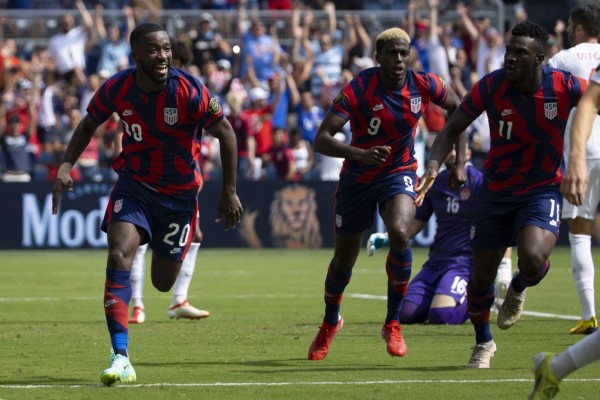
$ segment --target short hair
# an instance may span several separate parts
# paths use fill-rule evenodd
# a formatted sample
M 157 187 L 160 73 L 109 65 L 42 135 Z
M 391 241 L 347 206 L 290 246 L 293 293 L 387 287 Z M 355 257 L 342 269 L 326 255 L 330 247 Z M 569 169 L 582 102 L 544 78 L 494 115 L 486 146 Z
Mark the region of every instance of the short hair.
M 149 33 L 162 31 L 166 31 L 164 27 L 158 24 L 152 23 L 142 23 L 132 30 L 130 37 L 130 45 L 132 49 L 133 49 L 141 37 Z
M 395 40 L 404 40 L 409 43 L 411 42 L 410 37 L 407 32 L 402 29 L 394 27 L 396 28 L 391 28 L 384 31 L 379 34 L 376 39 L 376 50 L 378 54 L 381 51 L 387 42 Z
M 600 6 L 593 4 L 588 4 L 586 5 L 578 5 L 571 11 L 570 16 L 571 20 L 574 25 L 581 25 L 584 30 L 589 37 L 597 37 L 600 33 Z
M 549 38 L 549 35 L 546 29 L 542 26 L 534 22 L 526 21 L 516 24 L 511 31 L 511 35 L 514 36 L 526 37 L 533 38 L 536 43 L 538 44 L 540 52 L 545 52 L 546 44 Z

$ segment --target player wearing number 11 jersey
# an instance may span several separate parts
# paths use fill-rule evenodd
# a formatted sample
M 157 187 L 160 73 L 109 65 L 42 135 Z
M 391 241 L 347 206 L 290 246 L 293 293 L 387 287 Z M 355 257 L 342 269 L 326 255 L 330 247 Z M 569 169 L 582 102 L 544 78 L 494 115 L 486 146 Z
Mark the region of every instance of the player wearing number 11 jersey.
M 160 291 L 169 291 L 177 277 L 195 231 L 197 210 L 197 192 L 201 182 L 197 163 L 200 137 L 204 128 L 219 140 L 223 165 L 223 189 L 217 212 L 218 218 L 225 217 L 225 229 L 231 229 L 240 220 L 242 208 L 236 193 L 236 166 L 237 156 L 235 136 L 230 124 L 222 116 L 220 105 L 197 79 L 171 66 L 172 56 L 170 39 L 163 27 L 156 24 L 141 24 L 132 31 L 130 40 L 135 67 L 118 73 L 106 81 L 98 90 L 87 108 L 88 114 L 76 128 L 69 143 L 53 189 L 53 213 L 57 214 L 60 195 L 64 188 L 72 189 L 71 169 L 97 129 L 114 111 L 123 121 L 125 136 L 118 169 L 119 179 L 112 191 L 102 227 L 107 232 L 108 252 L 104 298 L 105 315 L 112 346 L 111 365 L 101 373 L 101 382 L 108 385 L 118 382 L 131 382 L 136 380 L 136 374 L 129 360 L 128 347 L 128 310 L 132 292 L 130 277 L 133 259 L 140 244 L 149 243 L 153 249 L 151 272 L 153 285 Z
M 375 211 L 378 207 L 389 234 L 390 249 L 386 263 L 388 296 L 387 313 L 382 330 L 389 354 L 393 356 L 405 356 L 406 348 L 399 323 L 400 306 L 405 295 L 411 271 L 412 255 L 409 245 L 409 230 L 414 218 L 416 208 L 414 202 L 417 162 L 414 156 L 414 139 L 418 120 L 432 101 L 452 112 L 458 105 L 458 98 L 437 75 L 408 71 L 410 39 L 406 32 L 397 27 L 381 32 L 376 41 L 376 59 L 380 66 L 363 71 L 345 87 L 335 99 L 316 135 L 314 145 L 316 151 L 328 156 L 345 158 L 335 196 L 335 248 L 325 281 L 325 315 L 320 329 L 309 350 L 309 360 L 321 360 L 326 357 L 334 336 L 344 323 L 339 311 L 344 289 L 349 282 L 355 262 L 360 250 L 364 231 L 372 226 Z M 350 145 L 337 141 L 333 137 L 350 120 L 352 139 Z
M 576 106 L 587 85 L 584 80 L 566 72 L 542 65 L 548 36 L 546 30 L 538 24 L 523 21 L 512 29 L 504 60 L 504 67 L 485 76 L 473 86 L 469 94 L 434 142 L 424 176 L 417 190 L 419 202 L 436 177 L 439 166 L 451 149 L 455 137 L 483 112 L 487 112 L 491 135 L 491 146 L 484 165 L 484 180 L 471 228 L 471 241 L 474 259 L 474 272 L 467 288 L 467 302 L 469 315 L 475 329 L 476 341 L 468 368 L 489 368 L 491 358 L 496 350 L 489 324 L 491 307 L 494 301 L 494 281 L 498 267 L 507 247 L 517 245 L 519 258 L 518 265 L 519 272 L 513 277 L 498 315 L 497 324 L 502 329 L 508 329 L 520 319 L 524 304 L 526 288 L 538 284 L 548 271 L 550 265 L 548 258 L 556 242 L 560 221 L 560 208 L 562 200 L 559 189 L 563 164 L 563 146 L 566 123 L 571 109 Z

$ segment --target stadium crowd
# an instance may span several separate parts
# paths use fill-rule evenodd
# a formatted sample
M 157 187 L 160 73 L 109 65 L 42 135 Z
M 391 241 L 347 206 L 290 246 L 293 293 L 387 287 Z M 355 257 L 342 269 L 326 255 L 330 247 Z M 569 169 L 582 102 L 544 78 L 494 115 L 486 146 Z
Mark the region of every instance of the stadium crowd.
M 85 114 L 89 100 L 103 81 L 116 72 L 133 65 L 130 55 L 129 33 L 140 22 L 165 22 L 160 12 L 167 9 L 207 7 L 194 24 L 172 38 L 174 47 L 180 45 L 186 70 L 199 77 L 220 99 L 237 135 L 240 179 L 337 180 L 343 160 L 314 154 L 312 145 L 317 129 L 332 101 L 343 86 L 362 70 L 374 66 L 374 36 L 380 29 L 354 9 L 359 9 L 362 2 L 278 1 L 259 2 L 255 0 L 201 2 L 197 0 L 144 0 L 131 3 L 119 0 L 94 5 L 75 0 L 72 10 L 59 18 L 56 32 L 43 44 L 28 52 L 8 35 L 0 43 L 0 171 L 3 182 L 53 180 L 66 146 L 75 127 Z M 406 3 L 406 18 L 396 22 L 412 37 L 411 68 L 439 74 L 462 98 L 477 79 L 502 65 L 505 38 L 487 17 L 473 17 L 480 1 L 471 1 L 468 5 L 437 0 L 411 0 Z M 93 181 L 114 180 L 116 176 L 111 169 L 115 139 L 121 129 L 116 116 L 100 128 L 74 169 L 74 178 Z M 435 135 L 445 125 L 446 115 L 440 107 L 431 107 L 419 124 L 417 139 L 421 166 Z M 205 132 L 202 139 L 202 169 L 205 180 L 215 180 L 221 173 L 218 142 Z M 489 129 L 485 115 L 470 127 L 470 141 L 475 166 L 481 168 L 489 143 Z M 254 12 L 260 6 L 273 10 L 287 10 L 289 18 L 267 26 Z M 558 21 L 548 51 L 550 56 L 561 49 L 565 23 Z M 235 11 L 235 19 L 216 19 L 214 9 Z M 8 0 L 6 8 L 30 8 L 34 2 Z M 108 7 L 122 9 L 120 18 L 106 18 Z M 512 22 L 524 21 L 528 15 L 518 7 Z M 224 39 L 225 29 L 239 39 L 239 45 Z M 439 18 L 450 9 L 459 17 L 451 20 Z M 349 129 L 335 136 L 342 141 L 350 141 Z M 284 31 L 292 34 L 283 42 L 280 37 Z

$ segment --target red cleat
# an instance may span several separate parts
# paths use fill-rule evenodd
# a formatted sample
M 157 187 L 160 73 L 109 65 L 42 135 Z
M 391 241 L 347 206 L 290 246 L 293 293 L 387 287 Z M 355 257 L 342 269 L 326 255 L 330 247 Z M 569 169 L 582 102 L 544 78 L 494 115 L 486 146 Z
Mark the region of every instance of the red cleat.
M 391 321 L 382 327 L 382 337 L 386 342 L 387 347 L 387 351 L 391 356 L 400 357 L 404 356 L 407 352 L 407 348 L 402 335 L 402 328 L 398 321 Z
M 332 341 L 336 333 L 342 328 L 343 324 L 343 319 L 340 314 L 337 325 L 333 325 L 324 321 L 309 349 L 308 356 L 308 360 L 323 360 L 327 355 Z
M 131 323 L 136 324 L 140 324 L 144 323 L 145 319 L 145 313 L 143 308 L 138 306 L 134 307 L 132 315 L 128 322 Z

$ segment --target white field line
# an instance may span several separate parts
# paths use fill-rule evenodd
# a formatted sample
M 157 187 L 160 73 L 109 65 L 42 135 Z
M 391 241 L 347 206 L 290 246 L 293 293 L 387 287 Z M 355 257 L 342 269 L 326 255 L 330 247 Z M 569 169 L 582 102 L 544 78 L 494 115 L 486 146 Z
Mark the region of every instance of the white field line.
M 79 296 L 77 297 L 0 297 L 0 303 L 5 302 L 36 302 L 69 301 L 99 301 L 99 296 Z M 287 294 L 282 295 L 278 294 L 252 294 L 250 295 L 232 295 L 231 298 L 247 299 L 256 298 L 272 298 L 276 299 L 287 298 L 310 298 L 315 296 L 308 294 L 303 295 Z M 563 315 L 550 313 L 531 311 L 525 310 L 522 314 L 537 317 L 562 319 L 567 320 L 580 320 L 581 316 L 569 315 Z M 345 295 L 352 298 L 372 300 L 386 300 L 387 296 L 363 294 L 349 294 Z M 169 296 L 146 296 L 146 298 L 169 298 Z
M 534 379 L 516 378 L 510 379 L 491 379 L 469 380 L 439 380 L 427 379 L 367 381 L 328 381 L 306 382 L 225 382 L 203 383 L 163 383 L 141 384 L 127 384 L 113 386 L 116 388 L 138 388 L 161 387 L 261 387 L 284 386 L 307 386 L 352 385 L 378 385 L 401 384 L 433 384 L 437 383 L 446 384 L 450 383 L 455 384 L 471 384 L 494 383 L 532 383 Z M 63 385 L 59 384 L 55 385 L 4 385 L 0 384 L 0 388 L 9 389 L 35 389 L 58 388 L 86 388 L 99 387 L 104 386 L 99 384 L 81 385 Z M 600 378 L 580 379 L 571 379 L 567 378 L 562 381 L 575 382 L 600 382 Z

